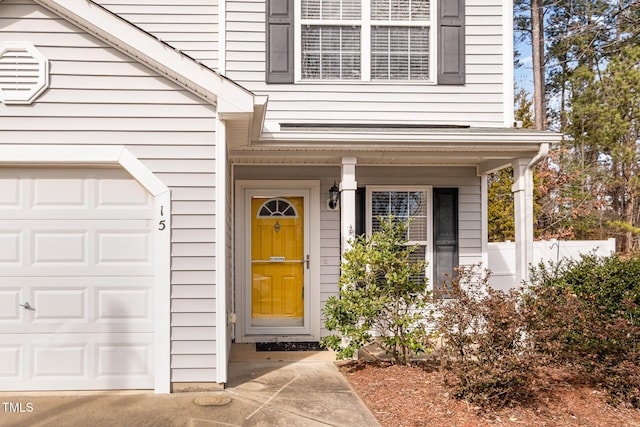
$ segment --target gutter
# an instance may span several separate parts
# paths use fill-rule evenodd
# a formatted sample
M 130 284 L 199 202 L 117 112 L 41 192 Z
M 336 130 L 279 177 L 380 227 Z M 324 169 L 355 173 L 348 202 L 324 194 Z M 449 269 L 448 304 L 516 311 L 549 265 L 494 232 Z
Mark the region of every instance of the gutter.
M 542 143 L 539 150 L 538 154 L 528 163 L 527 168 L 531 169 L 537 164 L 545 158 L 548 154 L 550 150 L 550 144 L 548 143 Z

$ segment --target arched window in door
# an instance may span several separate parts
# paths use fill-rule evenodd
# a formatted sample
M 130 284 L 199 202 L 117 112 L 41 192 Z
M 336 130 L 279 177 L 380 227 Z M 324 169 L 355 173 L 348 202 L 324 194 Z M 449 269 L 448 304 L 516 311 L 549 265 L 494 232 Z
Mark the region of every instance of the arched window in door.
M 291 203 L 285 199 L 279 198 L 273 198 L 265 201 L 259 209 L 257 217 L 260 218 L 279 217 L 285 217 L 294 218 L 298 217 L 297 211 Z

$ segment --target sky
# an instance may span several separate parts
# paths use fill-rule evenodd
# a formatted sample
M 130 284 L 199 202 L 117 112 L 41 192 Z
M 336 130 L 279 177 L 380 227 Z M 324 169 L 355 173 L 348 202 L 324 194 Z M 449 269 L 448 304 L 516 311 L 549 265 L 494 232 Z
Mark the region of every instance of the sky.
M 519 61 L 522 66 L 514 68 L 514 78 L 516 86 L 516 90 L 523 88 L 532 94 L 533 90 L 532 60 L 531 53 L 531 46 L 527 43 L 519 42 L 515 40 L 515 48 L 519 53 Z

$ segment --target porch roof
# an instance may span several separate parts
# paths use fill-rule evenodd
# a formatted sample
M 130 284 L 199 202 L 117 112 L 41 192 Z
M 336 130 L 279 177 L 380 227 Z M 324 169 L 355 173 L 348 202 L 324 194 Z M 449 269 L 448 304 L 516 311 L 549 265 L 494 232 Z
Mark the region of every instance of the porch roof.
M 325 126 L 285 126 L 275 131 L 264 130 L 259 138 L 248 144 L 229 143 L 231 161 L 238 164 L 267 164 L 340 165 L 343 157 L 357 157 L 359 165 L 429 165 L 474 166 L 478 168 L 478 173 L 484 173 L 510 165 L 511 161 L 518 158 L 533 158 L 539 153 L 543 144 L 552 144 L 561 141 L 561 133 L 511 128 L 473 128 L 458 126 L 445 127 L 415 126 L 394 126 L 376 125 L 339 127 Z

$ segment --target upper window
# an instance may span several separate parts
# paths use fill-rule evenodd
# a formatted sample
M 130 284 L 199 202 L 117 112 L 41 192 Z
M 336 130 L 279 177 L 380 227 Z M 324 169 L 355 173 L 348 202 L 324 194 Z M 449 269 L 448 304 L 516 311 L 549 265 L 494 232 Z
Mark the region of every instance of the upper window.
M 301 80 L 433 80 L 431 75 L 432 39 L 433 26 L 430 0 L 301 0 L 300 41 Z

